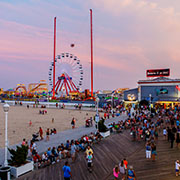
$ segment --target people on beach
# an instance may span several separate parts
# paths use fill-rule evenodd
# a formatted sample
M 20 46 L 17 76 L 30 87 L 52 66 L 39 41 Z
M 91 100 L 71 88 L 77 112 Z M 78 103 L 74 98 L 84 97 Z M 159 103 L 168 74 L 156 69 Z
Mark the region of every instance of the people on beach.
M 50 133 L 49 128 L 47 128 L 46 133 L 46 141 L 49 141 L 49 137 Z
M 72 128 L 73 130 L 75 127 L 75 125 L 76 121 L 74 117 L 73 117 L 71 122 Z
M 29 124 L 29 126 L 32 126 L 32 121 L 30 119 Z
M 39 134 L 42 141 L 43 139 L 43 131 L 41 127 L 39 127 Z

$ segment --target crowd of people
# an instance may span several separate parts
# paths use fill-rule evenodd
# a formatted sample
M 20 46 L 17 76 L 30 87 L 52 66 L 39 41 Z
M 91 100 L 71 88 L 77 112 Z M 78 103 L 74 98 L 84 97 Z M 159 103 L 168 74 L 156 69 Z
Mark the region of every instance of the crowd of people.
M 177 106 L 173 109 L 164 109 L 163 107 L 157 108 L 152 114 L 148 109 L 148 107 L 144 106 L 134 110 L 132 114 L 130 107 L 126 112 L 124 106 L 119 106 L 114 109 L 110 106 L 104 107 L 104 120 L 105 120 L 111 117 L 119 116 L 119 114 L 127 112 L 128 118 L 126 120 L 115 123 L 114 122 L 109 124 L 108 127 L 111 133 L 117 132 L 120 133 L 127 129 L 130 129 L 130 136 L 132 137 L 132 141 L 145 141 L 145 159 L 155 161 L 157 156 L 156 145 L 160 133 L 163 133 L 164 139 L 170 142 L 170 148 L 174 148 L 174 140 L 176 143 L 176 147 L 179 148 L 180 136 L 179 137 L 180 129 L 180 111 Z M 68 140 L 64 144 L 62 143 L 56 147 L 50 147 L 43 154 L 39 155 L 37 151 L 35 142 L 31 142 L 29 149 L 30 149 L 30 153 L 35 163 L 40 167 L 55 163 L 62 160 L 60 159 L 71 158 L 73 163 L 77 157 L 77 153 L 81 151 L 85 151 L 85 157 L 87 160 L 87 164 L 89 172 L 92 172 L 92 163 L 94 156 L 91 146 L 95 143 L 101 141 L 102 137 L 98 131 L 96 133 L 92 133 L 83 136 L 79 139 L 75 140 Z M 127 177 L 130 180 L 136 180 L 137 178 L 132 166 L 128 166 L 128 163 L 126 159 L 123 159 L 120 163 L 113 168 L 113 174 L 116 180 L 120 175 L 123 180 Z M 71 176 L 69 169 L 69 163 L 67 160 L 63 169 L 65 175 Z M 176 173 L 177 177 L 179 174 L 179 169 L 180 165 L 178 159 L 175 163 Z M 73 129 L 75 127 L 75 118 L 73 118 L 71 124 Z M 43 138 L 42 133 L 42 129 L 40 129 L 39 132 L 41 139 Z M 24 140 L 22 144 L 27 144 Z M 45 134 L 48 135 L 48 129 Z
M 29 150 L 28 157 L 32 159 L 37 166 L 38 167 L 43 167 L 47 165 L 53 164 L 60 161 L 61 159 L 70 158 L 72 159 L 72 162 L 74 162 L 77 156 L 77 153 L 81 151 L 85 151 L 87 154 L 87 150 L 89 150 L 92 145 L 101 141 L 102 137 L 98 131 L 95 133 L 90 133 L 89 135 L 85 135 L 80 138 L 76 140 L 67 140 L 66 143 L 62 144 L 64 143 L 59 144 L 57 147 L 49 147 L 45 152 L 40 155 L 37 151 L 37 146 L 35 142 L 36 141 L 31 140 L 29 147 Z M 87 156 L 89 164 L 92 159 L 89 156 L 93 155 L 88 153 Z M 27 141 L 24 138 L 22 144 L 23 145 L 28 145 Z M 41 126 L 39 129 L 39 132 L 43 131 L 42 130 Z
M 164 140 L 167 140 L 170 144 L 170 148 L 174 148 L 174 142 L 176 142 L 176 148 L 179 148 L 180 138 L 180 110 L 178 107 L 166 109 L 163 107 L 156 108 L 154 112 L 150 114 L 150 112 L 146 106 L 142 106 L 142 107 L 137 109 L 131 113 L 130 107 L 127 111 L 128 117 L 128 119 L 123 122 L 119 122 L 119 125 L 120 129 L 124 130 L 126 129 L 130 129 L 130 136 L 132 137 L 132 141 L 144 141 L 145 143 L 145 159 L 155 161 L 157 155 L 156 146 L 158 139 L 160 133 L 164 136 Z M 137 178 L 132 166 L 129 166 L 128 170 L 127 171 L 124 164 L 123 166 L 123 161 L 119 164 L 121 165 L 117 165 L 113 168 L 113 172 L 114 178 L 116 180 L 120 175 L 122 179 L 122 180 L 126 179 L 125 178 L 124 174 L 126 174 L 127 179 L 130 180 L 136 180 Z M 175 168 L 176 176 L 180 175 L 179 171 L 180 165 L 179 161 L 178 159 L 175 163 Z M 113 123 L 112 123 L 108 126 L 113 129 L 118 125 L 113 125 Z

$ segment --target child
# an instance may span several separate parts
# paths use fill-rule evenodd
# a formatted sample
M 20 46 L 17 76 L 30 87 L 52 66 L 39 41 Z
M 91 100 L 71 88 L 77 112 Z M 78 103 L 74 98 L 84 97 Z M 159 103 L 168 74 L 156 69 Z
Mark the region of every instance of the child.
M 119 171 L 119 166 L 118 168 L 117 164 L 113 170 L 114 180 L 117 180 L 120 172 Z
M 178 159 L 175 163 L 175 168 L 176 176 L 179 176 L 179 168 L 180 166 L 179 161 Z
M 165 127 L 164 126 L 163 133 L 164 138 L 166 141 L 167 131 Z
M 86 158 L 88 163 L 88 168 L 89 172 L 92 172 L 92 162 L 93 156 L 91 152 L 89 150 L 89 153 Z
M 127 170 L 128 162 L 124 157 L 123 163 L 124 163 L 125 170 Z

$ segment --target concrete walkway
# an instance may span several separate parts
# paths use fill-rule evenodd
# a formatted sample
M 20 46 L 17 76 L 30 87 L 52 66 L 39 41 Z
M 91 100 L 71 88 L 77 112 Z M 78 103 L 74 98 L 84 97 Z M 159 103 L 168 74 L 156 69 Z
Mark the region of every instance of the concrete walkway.
M 48 147 L 52 147 L 54 146 L 56 147 L 62 143 L 64 143 L 68 140 L 75 139 L 77 139 L 81 137 L 86 134 L 90 134 L 92 132 L 94 133 L 96 130 L 95 126 L 87 128 L 84 126 L 74 129 L 71 129 L 64 131 L 58 133 L 54 135 L 50 135 L 50 141 L 47 142 L 44 140 L 37 142 L 35 142 L 37 146 L 37 149 L 38 153 L 41 153 L 46 151 Z M 121 115 L 121 116 L 108 119 L 105 123 L 106 124 L 113 122 L 117 122 L 121 120 L 125 121 L 124 120 L 128 117 L 124 114 Z M 4 160 L 4 148 L 1 148 L 0 151 L 0 164 L 3 164 Z M 19 144 L 11 146 L 10 147 L 10 148 L 14 148 L 18 145 L 20 145 L 20 142 Z M 8 157 L 10 158 L 9 154 L 8 152 Z

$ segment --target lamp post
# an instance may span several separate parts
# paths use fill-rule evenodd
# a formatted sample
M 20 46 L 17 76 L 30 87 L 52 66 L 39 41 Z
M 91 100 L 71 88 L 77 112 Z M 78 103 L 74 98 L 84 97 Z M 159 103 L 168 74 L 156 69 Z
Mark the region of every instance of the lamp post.
M 7 128 L 8 124 L 8 116 L 9 106 L 7 103 L 3 105 L 3 109 L 5 113 L 5 158 L 4 165 L 5 167 L 8 166 L 7 155 L 8 140 Z
M 96 97 L 96 113 L 95 120 L 97 124 L 97 131 L 98 129 L 99 116 L 98 109 L 99 99 L 100 98 Z
M 149 93 L 149 97 L 150 107 L 150 113 L 151 111 L 151 99 L 152 95 L 150 94 Z
M 114 101 L 113 103 L 113 100 L 114 94 L 112 92 L 111 99 L 111 104 L 113 110 Z

